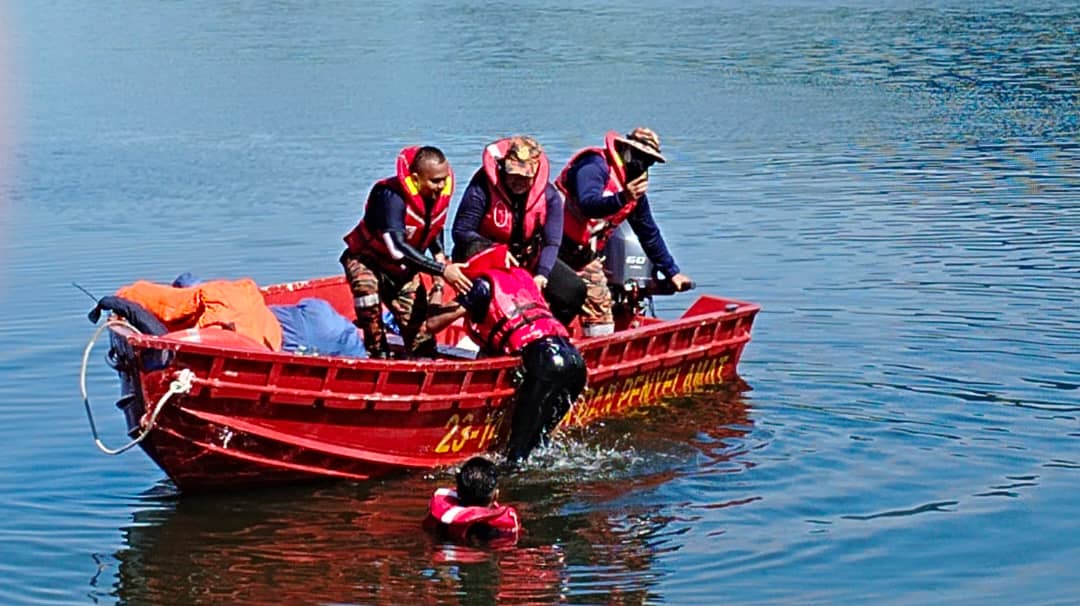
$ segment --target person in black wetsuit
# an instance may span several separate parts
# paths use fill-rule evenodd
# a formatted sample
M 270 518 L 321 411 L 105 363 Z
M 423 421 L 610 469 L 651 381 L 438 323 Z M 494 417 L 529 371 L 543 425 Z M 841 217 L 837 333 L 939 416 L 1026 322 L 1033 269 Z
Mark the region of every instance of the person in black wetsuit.
M 505 245 L 498 245 L 484 250 L 482 242 L 474 242 L 463 251 L 471 255 L 463 270 L 472 280 L 472 287 L 456 299 L 457 306 L 429 319 L 429 330 L 435 332 L 458 318 L 465 317 L 466 328 L 485 354 L 520 356 L 524 373 L 516 392 L 509 445 L 505 454 L 510 465 L 515 466 L 524 461 L 536 447 L 546 442 L 549 435 L 567 414 L 586 385 L 586 362 L 570 340 L 566 328 L 555 318 L 530 273 L 519 267 Z

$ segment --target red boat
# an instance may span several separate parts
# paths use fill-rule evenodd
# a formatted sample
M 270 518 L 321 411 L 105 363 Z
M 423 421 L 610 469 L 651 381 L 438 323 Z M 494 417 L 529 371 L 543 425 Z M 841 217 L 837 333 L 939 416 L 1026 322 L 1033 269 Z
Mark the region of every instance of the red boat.
M 116 403 L 125 413 L 131 444 L 110 451 L 99 440 L 83 382 L 84 402 L 98 446 L 113 454 L 138 444 L 168 475 L 181 491 L 197 491 L 328 478 L 363 480 L 401 469 L 429 468 L 457 463 L 473 455 L 501 451 L 507 443 L 518 359 L 513 357 L 472 358 L 452 346 L 464 333 L 454 326 L 439 335 L 441 356 L 422 360 L 378 360 L 298 355 L 290 353 L 231 348 L 141 334 L 123 321 L 111 320 L 98 329 L 111 331 L 113 360 L 122 380 L 122 398 Z M 578 426 L 650 402 L 733 380 L 743 348 L 749 340 L 758 305 L 706 295 L 699 297 L 679 319 L 667 321 L 651 317 L 624 318 L 614 335 L 575 340 L 589 367 L 588 387 L 563 423 Z M 324 298 L 343 314 L 352 314 L 352 296 L 342 277 L 279 284 L 262 290 L 267 304 L 293 304 L 306 297 Z M 92 345 L 92 339 L 84 355 L 84 370 Z

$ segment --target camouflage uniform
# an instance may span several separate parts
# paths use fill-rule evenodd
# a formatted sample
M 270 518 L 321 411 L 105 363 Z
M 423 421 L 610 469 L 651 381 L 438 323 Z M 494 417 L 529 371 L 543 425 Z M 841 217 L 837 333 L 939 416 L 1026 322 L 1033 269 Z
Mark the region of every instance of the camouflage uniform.
M 604 271 L 602 258 L 596 258 L 587 264 L 577 273 L 584 281 L 586 285 L 586 297 L 582 310 L 581 321 L 583 332 L 586 337 L 605 335 L 614 333 L 614 323 L 612 310 L 613 302 Z
M 345 250 L 340 259 L 353 297 L 356 316 L 355 324 L 362 330 L 365 345 L 371 357 L 389 357 L 389 351 L 385 327 L 382 319 L 380 303 L 386 303 L 399 326 L 409 355 L 430 355 L 434 353 L 435 343 L 433 336 L 424 329 L 428 305 L 428 296 L 418 274 L 404 280 L 395 279 L 370 266 L 360 257 Z

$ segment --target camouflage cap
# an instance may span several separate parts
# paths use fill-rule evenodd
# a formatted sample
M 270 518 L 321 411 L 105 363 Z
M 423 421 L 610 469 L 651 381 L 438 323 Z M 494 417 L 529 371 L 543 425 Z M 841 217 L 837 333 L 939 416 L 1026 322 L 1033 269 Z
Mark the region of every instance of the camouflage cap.
M 503 167 L 506 173 L 531 177 L 535 176 L 539 168 L 541 155 L 543 151 L 541 147 L 533 138 L 525 136 L 513 137 L 503 161 Z

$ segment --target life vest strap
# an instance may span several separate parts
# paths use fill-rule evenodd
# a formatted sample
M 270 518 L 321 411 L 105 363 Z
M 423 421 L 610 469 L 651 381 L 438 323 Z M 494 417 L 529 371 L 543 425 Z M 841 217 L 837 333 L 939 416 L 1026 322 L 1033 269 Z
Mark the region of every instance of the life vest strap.
M 511 336 L 521 327 L 540 319 L 555 317 L 538 303 L 531 302 L 515 308 L 514 313 L 503 318 L 496 323 L 492 331 L 492 336 L 499 335 L 503 331 L 496 344 L 496 351 L 503 351 Z M 527 312 L 539 308 L 541 312 L 531 314 Z

